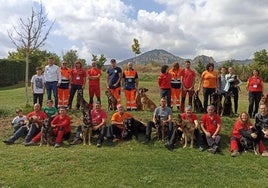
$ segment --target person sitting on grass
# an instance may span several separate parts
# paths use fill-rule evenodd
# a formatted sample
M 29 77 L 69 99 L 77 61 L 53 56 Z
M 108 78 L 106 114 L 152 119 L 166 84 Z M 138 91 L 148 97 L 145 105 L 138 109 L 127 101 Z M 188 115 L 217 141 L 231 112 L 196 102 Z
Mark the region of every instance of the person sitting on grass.
M 231 134 L 230 143 L 231 156 L 234 157 L 238 156 L 241 152 L 249 149 L 253 149 L 254 151 L 254 145 L 257 144 L 259 145 L 259 148 L 255 148 L 260 150 L 259 151 L 255 151 L 257 155 L 258 152 L 262 153 L 262 156 L 268 156 L 268 152 L 266 152 L 265 147 L 262 142 L 263 141 L 258 141 L 258 143 L 255 143 L 257 138 L 257 134 L 253 131 L 253 126 L 250 120 L 249 114 L 245 112 L 242 112 L 235 122 L 234 125 L 233 129 Z
M 34 106 L 34 111 L 27 114 L 27 123 L 19 128 L 8 140 L 3 141 L 4 143 L 9 144 L 14 144 L 15 141 L 21 137 L 25 136 L 26 135 L 25 139 L 23 143 L 24 144 L 28 142 L 39 132 L 40 132 L 41 126 L 43 120 L 48 118 L 47 114 L 42 111 L 41 108 L 40 104 L 36 103 Z
M 23 114 L 23 110 L 21 109 L 16 109 L 16 112 L 17 116 L 12 120 L 11 124 L 13 128 L 14 132 L 15 133 L 20 127 L 25 126 L 27 121 L 27 117 Z
M 215 113 L 215 108 L 213 105 L 209 105 L 208 107 L 207 105 L 207 114 L 202 115 L 201 120 L 201 128 L 205 136 L 208 146 L 208 151 L 214 154 L 218 152 L 219 150 L 219 143 L 221 138 L 219 134 L 220 132 L 222 120 L 221 120 L 220 116 Z
M 101 145 L 104 140 L 105 133 L 107 132 L 106 122 L 107 120 L 107 116 L 106 112 L 102 109 L 101 110 L 101 105 L 99 101 L 98 100 L 95 104 L 95 109 L 93 109 L 91 110 L 92 128 L 92 133 L 94 134 L 98 134 L 97 147 L 101 147 Z M 79 125 L 81 126 L 78 126 L 76 131 L 76 135 L 73 141 L 72 143 L 71 141 L 71 145 L 79 144 L 83 141 L 81 140 L 82 126 L 84 125 Z
M 68 140 L 70 136 L 71 130 L 70 122 L 70 118 L 68 114 L 67 115 L 67 111 L 66 107 L 62 106 L 60 107 L 59 108 L 59 114 L 55 116 L 53 120 L 51 121 L 51 125 L 53 128 L 53 133 L 56 137 L 56 139 L 54 147 L 56 148 L 61 147 L 63 139 L 64 140 Z M 40 131 L 30 142 L 25 144 L 25 146 L 35 146 L 41 139 L 42 134 Z

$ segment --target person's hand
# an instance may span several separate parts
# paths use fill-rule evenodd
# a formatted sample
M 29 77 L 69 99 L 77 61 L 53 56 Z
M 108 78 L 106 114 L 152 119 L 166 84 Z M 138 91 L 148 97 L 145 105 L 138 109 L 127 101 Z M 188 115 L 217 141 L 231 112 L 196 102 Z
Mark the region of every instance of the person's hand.
M 250 134 L 253 139 L 256 139 L 257 138 L 257 134 L 256 133 L 252 133 Z
M 209 132 L 205 132 L 206 137 L 211 137 L 211 134 Z

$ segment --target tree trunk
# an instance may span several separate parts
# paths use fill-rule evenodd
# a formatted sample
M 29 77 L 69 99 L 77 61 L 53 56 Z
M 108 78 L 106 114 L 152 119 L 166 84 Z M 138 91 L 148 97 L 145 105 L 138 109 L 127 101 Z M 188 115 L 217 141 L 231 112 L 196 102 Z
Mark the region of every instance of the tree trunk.
M 26 59 L 26 63 L 25 78 L 25 94 L 26 102 L 26 106 L 29 105 L 29 100 L 28 89 L 28 85 L 29 79 L 28 81 L 29 69 L 29 54 L 30 53 L 26 52 L 26 57 L 25 61 Z

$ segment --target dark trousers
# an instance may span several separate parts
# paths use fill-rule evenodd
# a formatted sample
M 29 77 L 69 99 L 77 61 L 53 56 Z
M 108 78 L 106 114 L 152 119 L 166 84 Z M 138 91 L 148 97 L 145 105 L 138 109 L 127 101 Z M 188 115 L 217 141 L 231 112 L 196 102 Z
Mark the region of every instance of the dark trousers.
M 172 139 L 175 139 L 177 134 L 178 133 L 174 133 L 174 136 L 173 134 L 173 130 L 176 130 L 173 127 L 173 123 L 170 123 L 166 126 L 165 131 L 165 136 L 166 134 L 165 138 L 162 138 L 166 141 L 170 141 L 170 140 L 172 136 L 172 134 L 174 138 Z M 151 140 L 151 138 L 152 128 L 156 128 L 156 124 L 152 121 L 150 121 L 147 123 L 146 132 L 146 139 Z
M 212 96 L 210 95 L 216 91 L 216 89 L 214 88 L 203 88 L 203 92 L 204 102 L 204 106 L 205 112 L 207 109 L 208 103 L 208 99 Z
M 25 138 L 25 141 L 26 143 L 31 141 L 33 137 L 37 135 L 41 130 L 41 126 L 38 126 L 34 123 L 30 125 L 30 128 L 28 133 Z
M 26 134 L 27 136 L 28 130 L 26 125 L 23 126 L 20 127 L 20 128 L 15 131 L 14 135 L 9 138 L 9 141 L 14 142 L 21 137 L 25 136 Z
M 82 89 L 82 85 L 77 85 L 71 84 L 70 94 L 68 104 L 69 109 L 73 108 L 72 107 L 72 104 L 74 96 L 77 90 Z M 81 106 L 78 104 L 77 103 L 76 108 L 78 108 Z
M 234 100 L 234 113 L 237 114 L 238 108 L 238 103 L 239 93 L 239 89 L 236 87 L 230 87 L 230 88 L 228 92 L 229 93 L 231 93 L 232 92 Z
M 254 117 L 257 112 L 258 112 L 259 104 L 260 101 L 262 96 L 262 92 L 249 92 L 249 102 L 248 113 L 250 117 Z
M 96 142 L 101 143 L 104 141 L 104 137 L 105 137 L 107 132 L 107 128 L 106 126 L 102 126 L 100 129 L 92 131 L 92 134 L 98 134 L 98 141 Z M 81 125 L 77 127 L 75 138 L 77 139 L 81 139 L 81 136 L 80 136 L 82 132 L 82 126 L 84 125 Z
M 171 107 L 171 89 L 161 89 L 160 92 L 160 96 L 161 98 L 165 97 L 167 100 L 167 106 L 170 107 Z
M 54 82 L 46 82 L 45 86 L 46 85 L 47 96 L 47 100 L 51 100 L 51 95 L 53 91 L 54 100 L 55 99 L 54 103 L 56 108 L 58 107 L 58 90 L 57 86 L 58 82 L 56 81 L 52 81 Z
M 39 94 L 35 93 L 33 95 L 33 104 L 39 103 L 41 106 L 42 108 L 43 100 L 43 94 Z

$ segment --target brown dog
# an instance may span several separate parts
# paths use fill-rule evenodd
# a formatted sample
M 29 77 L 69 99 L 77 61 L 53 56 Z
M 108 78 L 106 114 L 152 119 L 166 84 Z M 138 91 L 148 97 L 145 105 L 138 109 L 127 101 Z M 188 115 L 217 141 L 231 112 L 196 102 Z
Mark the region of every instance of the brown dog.
M 116 110 L 117 101 L 115 97 L 114 97 L 110 91 L 111 90 L 106 90 L 105 93 L 106 97 L 107 95 L 108 103 L 108 111 L 111 111 L 109 110 L 114 111 Z
M 51 126 L 50 121 L 49 119 L 45 119 L 42 123 L 41 132 L 41 137 L 40 146 L 41 146 L 45 144 L 48 146 L 50 146 L 54 145 L 54 141 L 53 128 Z
M 193 148 L 194 136 L 194 132 L 195 128 L 194 124 L 187 120 L 183 120 L 180 115 L 179 113 L 178 116 L 177 120 L 175 120 L 175 122 L 178 126 L 179 127 L 180 127 L 183 133 L 184 140 L 184 144 L 183 148 L 186 148 L 187 146 L 188 141 L 190 140 L 190 148 Z
M 164 141 L 166 133 L 166 124 L 161 120 L 160 116 L 156 116 L 155 119 L 156 130 L 156 134 L 157 140 L 161 140 Z
M 86 111 L 90 110 L 89 105 L 89 103 L 84 99 L 83 94 L 83 90 L 81 89 L 79 89 L 77 93 L 77 103 L 76 105 L 78 109 L 80 108 L 82 110 L 86 110 Z
M 211 96 L 211 104 L 215 107 L 215 111 L 217 114 L 222 116 L 223 107 L 222 107 L 220 94 L 216 93 L 212 93 Z
M 83 121 L 84 125 L 82 127 L 82 135 L 83 145 L 86 145 L 87 142 L 85 141 L 88 141 L 88 145 L 91 145 L 92 128 L 92 120 L 90 111 L 83 111 L 85 110 L 82 111 L 83 115 Z
M 141 111 L 142 109 L 141 96 L 141 92 L 146 88 L 140 88 L 137 93 L 137 95 L 135 99 L 137 107 L 137 111 Z
M 155 104 L 152 100 L 149 99 L 145 93 L 149 90 L 145 88 L 140 88 L 139 91 L 141 98 L 142 109 L 143 111 L 148 109 L 151 112 L 153 112 L 157 106 Z

